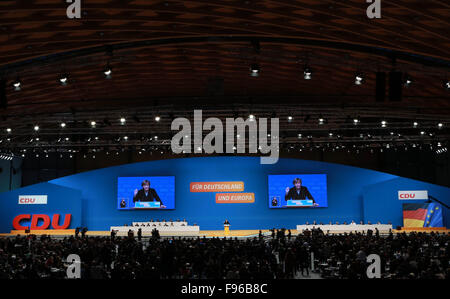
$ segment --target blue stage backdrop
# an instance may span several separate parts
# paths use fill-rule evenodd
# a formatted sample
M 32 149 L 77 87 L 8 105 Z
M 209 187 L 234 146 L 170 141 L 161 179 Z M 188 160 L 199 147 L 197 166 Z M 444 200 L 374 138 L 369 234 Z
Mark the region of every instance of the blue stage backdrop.
M 223 220 L 228 219 L 231 224 L 231 229 L 244 229 L 295 228 L 296 225 L 314 221 L 323 222 L 378 221 L 385 223 L 391 221 L 394 226 L 402 224 L 402 202 L 397 197 L 397 190 L 429 190 L 429 194 L 449 205 L 450 189 L 379 172 L 336 164 L 294 159 L 281 159 L 275 165 L 261 165 L 259 157 L 198 157 L 155 161 L 129 164 L 82 173 L 50 181 L 51 184 L 39 184 L 31 186 L 33 195 L 50 194 L 61 202 L 67 201 L 67 207 L 72 206 L 68 198 L 71 192 L 76 193 L 75 188 L 81 192 L 81 224 L 91 230 L 109 230 L 110 226 L 129 224 L 133 221 L 147 221 L 151 219 L 185 219 L 191 224 L 197 223 L 201 230 L 212 230 L 223 229 Z M 268 174 L 326 174 L 328 207 L 320 208 L 288 209 L 270 209 L 268 203 Z M 143 177 L 146 176 L 175 176 L 175 210 L 117 210 L 117 187 L 118 177 Z M 12 220 L 19 211 L 15 209 L 18 194 L 27 188 L 23 188 L 10 192 L 0 194 L 0 199 L 2 203 L 0 228 L 0 232 L 9 232 L 12 228 Z M 201 183 L 228 182 L 239 182 L 234 186 L 242 187 L 239 191 L 225 190 L 203 190 L 203 192 L 191 192 L 191 182 Z M 216 194 L 245 193 L 248 198 L 255 198 L 245 203 L 216 203 Z M 58 191 L 49 187 L 56 185 L 71 188 Z M 52 208 L 55 201 L 49 199 L 47 209 Z M 444 212 L 444 223 L 448 228 L 448 218 Z M 54 212 L 60 212 L 61 207 L 54 206 Z M 31 207 L 21 207 L 21 212 Z

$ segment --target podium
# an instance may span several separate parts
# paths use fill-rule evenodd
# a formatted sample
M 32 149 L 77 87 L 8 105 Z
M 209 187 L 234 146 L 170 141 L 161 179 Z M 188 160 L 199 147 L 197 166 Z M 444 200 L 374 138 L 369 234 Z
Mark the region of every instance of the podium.
M 226 235 L 230 235 L 230 231 L 229 227 L 230 229 L 230 224 L 224 224 L 224 234 Z

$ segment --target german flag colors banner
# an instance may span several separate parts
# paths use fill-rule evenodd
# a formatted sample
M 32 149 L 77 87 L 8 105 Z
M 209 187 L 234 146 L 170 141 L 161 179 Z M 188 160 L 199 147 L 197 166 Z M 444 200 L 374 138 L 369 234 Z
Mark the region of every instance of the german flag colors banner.
M 403 203 L 403 227 L 443 227 L 442 212 L 442 208 L 440 204 L 434 203 Z

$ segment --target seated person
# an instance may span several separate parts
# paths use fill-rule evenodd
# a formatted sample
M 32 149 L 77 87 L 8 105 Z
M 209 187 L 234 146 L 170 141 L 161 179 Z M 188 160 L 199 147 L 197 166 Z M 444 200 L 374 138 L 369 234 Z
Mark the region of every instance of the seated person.
M 329 225 L 332 225 L 332 221 L 331 222 L 330 220 Z
M 320 222 L 320 225 L 323 225 L 323 222 Z
M 317 223 L 315 219 L 313 222 L 313 225 L 317 225 Z
M 381 224 L 380 220 L 379 222 L 378 220 L 377 224 Z
M 147 227 L 151 226 L 150 225 L 150 223 L 147 223 Z
M 370 225 L 372 224 L 371 221 L 368 221 L 367 224 Z
M 170 226 L 174 226 L 174 223 L 172 222 L 171 221 Z
M 339 225 L 339 222 L 337 220 L 335 224 L 338 225 Z
M 354 220 L 353 221 L 352 219 L 351 224 L 356 224 Z
M 165 221 L 164 226 L 168 227 L 168 225 Z
M 305 225 L 309 225 L 309 223 L 310 222 L 306 221 Z
M 360 225 L 363 225 L 364 224 L 363 221 L 360 221 Z
M 230 222 L 226 219 L 224 223 L 224 225 L 230 225 Z
M 345 220 L 343 224 L 346 225 L 347 225 L 347 222 Z

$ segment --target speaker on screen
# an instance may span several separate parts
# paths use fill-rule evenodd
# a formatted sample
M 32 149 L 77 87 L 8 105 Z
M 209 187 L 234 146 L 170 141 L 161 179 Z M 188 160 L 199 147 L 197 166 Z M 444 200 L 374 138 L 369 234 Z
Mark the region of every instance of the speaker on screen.
M 389 101 L 401 101 L 402 97 L 402 72 L 397 72 L 393 71 L 389 73 Z
M 0 108 L 6 108 L 7 106 L 6 89 L 6 80 L 4 79 L 0 79 Z
M 386 73 L 384 72 L 377 72 L 376 75 L 376 86 L 375 97 L 377 102 L 382 102 L 385 100 L 386 88 Z

